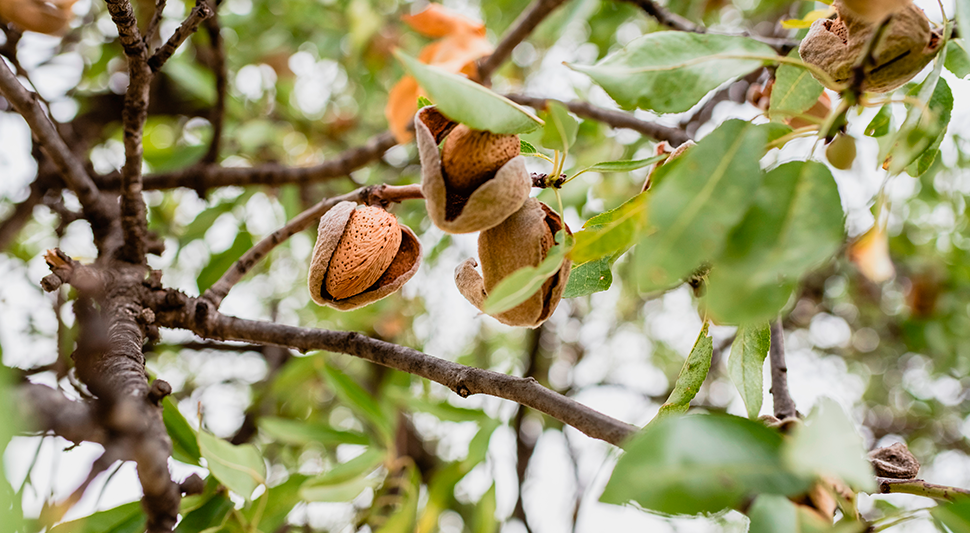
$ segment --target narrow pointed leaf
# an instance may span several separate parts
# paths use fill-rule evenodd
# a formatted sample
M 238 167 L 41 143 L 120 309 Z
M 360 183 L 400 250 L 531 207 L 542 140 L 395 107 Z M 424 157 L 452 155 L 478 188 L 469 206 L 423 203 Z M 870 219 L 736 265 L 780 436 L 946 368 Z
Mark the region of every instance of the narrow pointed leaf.
M 596 164 L 583 170 L 583 172 L 590 171 L 605 173 L 610 172 L 628 172 L 649 166 L 666 159 L 670 154 L 662 154 L 648 158 L 637 160 L 625 160 L 602 162 Z
M 766 324 L 748 325 L 740 327 L 732 345 L 728 368 L 730 377 L 735 384 L 745 404 L 749 418 L 755 419 L 759 415 L 763 400 L 763 369 L 770 345 L 770 327 Z
M 647 224 L 647 207 L 648 201 L 646 193 L 641 193 L 617 208 L 603 213 L 589 220 L 582 231 L 574 234 L 575 244 L 569 254 L 571 259 L 578 265 L 623 252 L 634 244 Z
M 730 79 L 745 75 L 778 56 L 772 48 L 755 40 L 742 37 L 684 32 L 655 32 L 636 39 L 617 52 L 590 66 L 570 65 L 573 69 L 586 74 L 607 91 L 624 108 L 638 107 L 663 113 L 675 113 L 687 111 L 696 104 L 709 92 Z
M 246 444 L 237 446 L 201 430 L 198 434 L 198 441 L 202 456 L 206 461 L 210 471 L 221 483 L 247 500 L 251 498 L 253 491 L 261 484 L 265 483 L 266 469 L 262 456 L 252 444 Z
M 611 270 L 612 263 L 611 258 L 605 257 L 597 260 L 590 261 L 572 269 L 568 282 L 563 294 L 563 298 L 574 298 L 608 290 L 612 284 L 613 278 Z
M 661 407 L 655 421 L 676 414 L 682 414 L 687 412 L 691 402 L 706 379 L 710 368 L 713 351 L 713 338 L 708 334 L 709 324 L 705 322 L 698 338 L 683 366 L 672 391 L 667 400 Z
M 357 432 L 337 430 L 326 424 L 314 422 L 271 417 L 261 417 L 258 422 L 259 428 L 270 436 L 277 442 L 298 445 L 303 445 L 314 443 L 329 446 L 335 446 L 341 444 L 348 444 L 365 445 L 370 443 L 368 436 Z
M 551 150 L 566 151 L 575 143 L 579 127 L 579 123 L 572 116 L 564 105 L 555 101 L 548 101 L 546 110 L 540 113 L 540 117 L 546 122 L 543 128 L 541 142 L 542 146 Z
M 60 524 L 51 529 L 49 533 L 140 533 L 145 531 L 146 517 L 139 502 L 132 502 L 108 510 L 97 512 L 83 518 Z
M 775 82 L 772 87 L 769 108 L 769 112 L 773 119 L 777 117 L 783 118 L 798 115 L 810 109 L 818 100 L 824 89 L 808 70 L 789 64 L 782 64 L 777 68 Z M 788 57 L 799 58 L 798 51 L 794 50 Z
M 173 445 L 172 455 L 174 459 L 190 464 L 199 465 L 201 456 L 196 432 L 182 415 L 171 395 L 163 399 L 163 420 Z
M 830 476 L 844 481 L 856 491 L 873 492 L 876 488 L 875 477 L 871 466 L 866 457 L 866 449 L 862 438 L 855 425 L 839 404 L 829 398 L 823 398 L 816 406 L 803 425 L 796 427 L 784 451 L 785 460 L 789 469 L 804 476 Z
M 322 370 L 323 376 L 335 393 L 345 405 L 351 409 L 375 430 L 385 441 L 389 441 L 393 433 L 390 421 L 373 396 L 366 391 L 357 383 L 347 375 L 331 365 L 323 365 Z
M 499 282 L 489 294 L 483 306 L 483 311 L 488 314 L 494 314 L 503 312 L 513 308 L 525 301 L 538 291 L 546 280 L 560 269 L 571 247 L 568 243 L 554 246 L 550 249 L 547 256 L 538 266 L 520 268 Z M 565 238 L 563 232 L 559 232 L 556 237 L 556 242 L 563 243 Z
M 398 50 L 393 53 L 414 77 L 436 106 L 439 111 L 452 120 L 465 124 L 474 129 L 500 134 L 514 134 L 532 131 L 543 125 L 541 120 L 519 105 L 464 77 L 424 63 Z
M 539 153 L 535 146 L 528 142 L 520 139 L 520 154 L 534 154 Z

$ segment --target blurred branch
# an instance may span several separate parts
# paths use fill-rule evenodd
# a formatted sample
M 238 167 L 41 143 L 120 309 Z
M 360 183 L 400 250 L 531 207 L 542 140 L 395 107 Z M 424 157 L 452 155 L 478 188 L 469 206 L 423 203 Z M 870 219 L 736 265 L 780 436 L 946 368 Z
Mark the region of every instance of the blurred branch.
M 961 496 L 970 496 L 970 491 L 961 488 L 945 486 L 928 483 L 923 480 L 917 479 L 911 479 L 905 480 L 885 478 L 876 478 L 879 485 L 879 492 L 883 494 L 894 493 L 901 493 L 922 496 L 942 501 L 952 501 Z
M 703 25 L 696 24 L 685 18 L 669 11 L 652 0 L 622 0 L 635 5 L 662 25 L 674 30 L 702 34 L 722 34 L 719 32 L 713 32 Z M 769 45 L 781 54 L 785 54 L 792 49 L 798 46 L 798 42 L 790 39 L 760 36 L 746 31 L 734 34 L 723 33 L 726 35 L 733 35 L 747 37 Z
M 150 47 L 163 17 L 163 13 L 166 5 L 166 0 L 155 0 L 155 10 L 151 19 L 144 32 L 144 36 L 143 36 L 146 46 Z
M 218 161 L 222 142 L 227 94 L 227 81 L 228 75 L 227 70 L 224 44 L 221 35 L 221 29 L 218 11 L 218 6 L 222 0 L 209 0 L 213 15 L 204 21 L 206 32 L 209 37 L 211 54 L 209 58 L 209 66 L 215 77 L 216 101 L 210 113 L 209 120 L 213 127 L 212 136 L 208 150 L 202 159 L 202 163 L 214 163 Z
M 343 201 L 350 201 L 368 205 L 402 201 L 408 199 L 423 199 L 419 185 L 396 186 L 382 185 L 362 188 L 344 195 L 323 200 L 295 217 L 281 228 L 263 239 L 251 248 L 216 282 L 201 296 L 208 300 L 217 308 L 234 285 L 240 281 L 257 263 L 276 247 L 297 233 L 309 227 L 334 206 Z
M 515 21 L 497 46 L 492 54 L 479 61 L 478 68 L 478 77 L 482 84 L 489 85 L 490 76 L 509 58 L 515 48 L 519 44 L 548 16 L 567 0 L 535 0 Z
M 204 20 L 213 15 L 213 12 L 204 0 L 196 0 L 196 4 L 187 17 L 180 26 L 164 45 L 161 46 L 148 60 L 148 65 L 153 73 L 158 71 L 184 41 L 195 32 L 199 25 Z
M 34 207 L 42 203 L 44 193 L 35 181 L 30 188 L 30 192 L 27 198 L 16 205 L 8 217 L 0 223 L 0 251 L 5 250 L 19 233 L 24 226 L 32 217 Z
M 53 122 L 42 108 L 35 93 L 28 91 L 10 70 L 4 61 L 0 61 L 0 92 L 26 121 L 44 151 L 57 168 L 62 179 L 74 191 L 82 205 L 85 217 L 91 224 L 96 243 L 100 248 L 109 234 L 112 222 L 106 202 L 102 198 L 99 190 L 81 162 L 77 159 L 56 129 Z
M 779 319 L 772 322 L 770 326 L 771 340 L 769 352 L 771 376 L 772 380 L 770 390 L 773 398 L 774 416 L 780 420 L 796 417 L 797 413 L 796 407 L 788 389 L 787 380 L 787 366 L 785 358 L 784 332 L 781 320 Z
M 154 294 L 158 325 L 165 327 L 187 329 L 205 338 L 245 341 L 286 346 L 302 351 L 321 350 L 347 354 L 440 383 L 464 398 L 474 394 L 485 394 L 510 400 L 535 409 L 574 427 L 587 435 L 618 446 L 636 431 L 636 427 L 606 415 L 541 386 L 534 378 L 524 378 L 462 365 L 426 354 L 411 348 L 374 339 L 355 332 L 348 332 L 303 328 L 268 322 L 243 319 L 224 315 L 215 310 L 205 299 L 190 298 L 176 291 L 162 290 Z
M 524 433 L 523 429 L 526 413 L 526 407 L 520 405 L 515 416 L 513 426 L 516 438 L 516 469 L 518 484 L 518 494 L 512 517 L 520 519 L 528 533 L 532 533 L 524 508 L 523 489 L 526 479 L 527 470 L 535 449 L 536 441 Z M 527 354 L 526 367 L 523 375 L 527 378 L 535 378 L 538 357 L 540 356 L 542 336 L 546 328 L 545 323 L 538 328 L 528 333 L 529 350 Z
M 364 145 L 346 150 L 332 159 L 311 167 L 286 167 L 275 164 L 266 164 L 251 168 L 225 167 L 214 165 L 197 165 L 176 171 L 147 175 L 144 180 L 145 190 L 169 189 L 183 187 L 203 192 L 209 189 L 227 186 L 264 185 L 280 185 L 290 183 L 305 183 L 321 181 L 347 176 L 352 172 L 382 157 L 387 150 L 398 144 L 390 132 L 384 132 L 373 137 Z M 117 188 L 119 184 L 118 174 L 113 174 L 102 177 L 102 187 L 106 190 Z
M 527 105 L 536 109 L 545 109 L 548 102 L 557 102 L 565 106 L 572 112 L 579 116 L 602 122 L 616 128 L 632 129 L 642 134 L 657 140 L 665 140 L 676 147 L 690 139 L 684 131 L 677 128 L 668 127 L 639 119 L 628 113 L 600 108 L 583 101 L 574 101 L 564 102 L 553 99 L 534 97 L 518 94 L 509 94 L 505 97 L 521 105 Z

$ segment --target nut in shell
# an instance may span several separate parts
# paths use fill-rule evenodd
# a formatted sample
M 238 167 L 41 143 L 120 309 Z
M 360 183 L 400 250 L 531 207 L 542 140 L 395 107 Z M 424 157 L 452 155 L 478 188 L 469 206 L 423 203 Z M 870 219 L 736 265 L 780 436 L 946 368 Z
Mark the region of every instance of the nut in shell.
M 862 89 L 872 92 L 886 92 L 896 89 L 917 75 L 934 57 L 943 41 L 939 30 L 931 29 L 930 22 L 923 11 L 914 5 L 910 4 L 892 14 L 880 42 L 873 51 L 873 64 L 865 69 Z M 814 22 L 808 34 L 801 42 L 799 52 L 802 60 L 819 68 L 828 74 L 837 85 L 828 88 L 839 91 L 839 85 L 853 81 L 856 66 L 867 51 L 871 40 L 883 22 L 873 23 L 847 8 L 842 0 L 834 2 L 838 15 L 836 19 L 821 19 Z M 819 79 L 824 85 L 827 81 Z
M 479 251 L 482 275 L 474 268 L 479 264 L 473 259 L 469 259 L 457 268 L 455 276 L 458 289 L 467 300 L 481 310 L 488 295 L 503 279 L 520 268 L 539 265 L 546 257 L 553 246 L 560 244 L 555 242 L 555 234 L 561 230 L 569 231 L 557 213 L 538 200 L 530 198 L 518 211 L 500 224 L 481 233 L 479 237 Z M 539 290 L 518 306 L 493 316 L 505 325 L 536 328 L 549 318 L 559 303 L 567 282 L 572 264 L 567 258 L 556 273 L 546 280 Z
M 420 263 L 421 249 L 420 242 L 409 228 L 399 224 L 393 216 L 378 207 L 358 207 L 354 202 L 341 202 L 329 210 L 321 219 L 309 271 L 308 284 L 311 296 L 316 303 L 342 310 L 352 310 L 381 299 L 400 289 L 416 272 Z
M 532 180 L 526 169 L 524 156 L 519 155 L 520 143 L 516 135 L 495 135 L 485 132 L 477 132 L 447 119 L 432 106 L 420 109 L 415 118 L 415 129 L 422 170 L 421 190 L 424 195 L 429 216 L 435 224 L 445 232 L 456 234 L 480 231 L 496 226 L 517 211 L 527 199 L 531 190 Z M 443 153 L 438 149 L 443 140 L 444 146 Z

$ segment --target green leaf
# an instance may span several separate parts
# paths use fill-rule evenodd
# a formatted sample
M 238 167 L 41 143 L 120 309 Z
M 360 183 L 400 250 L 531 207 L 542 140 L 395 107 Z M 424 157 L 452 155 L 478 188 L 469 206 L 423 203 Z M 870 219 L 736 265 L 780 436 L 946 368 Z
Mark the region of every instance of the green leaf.
M 611 270 L 612 260 L 608 256 L 600 259 L 585 263 L 571 270 L 568 282 L 563 294 L 563 298 L 574 298 L 608 290 L 612 284 L 613 278 Z
M 787 471 L 781 457 L 782 437 L 762 424 L 739 417 L 720 415 L 692 415 L 680 417 L 670 417 L 648 425 L 625 446 L 626 452 L 619 460 L 601 498 L 603 502 L 617 504 L 633 501 L 648 510 L 671 515 L 714 513 L 737 506 L 747 498 L 760 493 L 790 495 L 798 494 L 808 488 L 809 483 Z
M 226 487 L 249 501 L 254 490 L 261 484 L 265 484 L 266 468 L 262 457 L 253 444 L 246 444 L 237 446 L 201 430 L 198 434 L 198 441 L 202 456 L 206 461 L 210 472 Z
M 497 533 L 499 530 L 499 523 L 495 516 L 497 507 L 496 496 L 496 488 L 494 482 L 489 489 L 482 497 L 476 506 L 473 516 L 472 525 L 472 533 Z
M 709 323 L 705 322 L 697 339 L 679 374 L 673 390 L 666 401 L 661 407 L 655 420 L 659 420 L 674 414 L 682 414 L 688 411 L 691 400 L 695 397 L 706 378 L 710 369 L 713 352 L 713 338 L 708 334 Z
M 586 74 L 607 91 L 612 98 L 625 108 L 638 107 L 663 113 L 677 113 L 687 111 L 711 91 L 730 79 L 745 75 L 777 57 L 772 48 L 760 42 L 743 37 L 670 31 L 650 33 L 631 42 L 625 47 L 591 66 L 569 65 L 573 69 Z
M 480 421 L 490 418 L 484 411 L 477 409 L 472 409 L 454 406 L 446 401 L 434 401 L 415 395 L 410 391 L 388 391 L 394 395 L 398 404 L 404 406 L 408 411 L 430 413 L 442 421 L 457 422 Z
M 287 516 L 302 499 L 300 493 L 301 487 L 306 480 L 307 476 L 296 474 L 290 474 L 289 478 L 283 483 L 268 489 L 259 499 L 266 498 L 266 502 L 258 501 L 248 507 L 243 514 L 249 519 L 250 523 L 256 522 L 258 517 L 258 531 L 269 532 L 279 531 L 279 528 L 285 524 Z
M 886 156 L 892 155 L 889 171 L 892 175 L 899 173 L 913 162 L 934 143 L 936 139 L 944 134 L 949 122 L 953 106 L 953 96 L 948 84 L 940 77 L 943 65 L 940 57 L 935 68 L 911 94 L 919 101 L 926 102 L 926 106 L 911 106 L 905 120 L 891 143 L 885 143 L 880 152 L 880 161 L 885 160 Z
M 772 318 L 787 303 L 791 283 L 832 256 L 840 247 L 844 238 L 844 216 L 837 186 L 827 166 L 817 162 L 796 161 L 781 165 L 768 173 L 754 198 L 755 203 L 729 237 L 722 256 L 715 260 L 709 279 L 707 298 L 710 312 L 720 320 L 731 323 L 754 323 Z
M 768 128 L 730 119 L 681 156 L 661 166 L 655 174 L 655 187 L 649 195 L 649 223 L 654 231 L 638 244 L 636 259 L 640 288 L 644 291 L 668 288 L 690 274 L 705 261 L 712 259 L 720 252 L 730 231 L 741 219 L 754 198 L 763 177 L 759 162 L 765 151 Z
M 303 488 L 308 489 L 315 487 L 330 486 L 342 484 L 355 479 L 366 476 L 380 466 L 387 456 L 387 452 L 375 447 L 369 447 L 366 451 L 350 460 L 335 466 L 323 474 L 307 480 L 303 484 Z
M 535 146 L 528 142 L 520 139 L 520 154 L 534 154 L 539 153 Z
M 17 408 L 13 382 L 10 369 L 0 363 L 0 456 L 7 447 L 12 437 L 18 434 L 24 422 L 18 414 L 21 410 Z M 22 494 L 17 494 L 7 479 L 3 463 L 0 459 L 0 524 L 6 524 L 13 531 L 22 531 L 23 514 L 22 509 Z M 3 351 L 0 345 L 0 361 L 2 361 Z
M 823 86 L 816 80 L 808 70 L 789 64 L 781 64 L 776 71 L 775 82 L 772 88 L 769 107 L 769 112 L 772 118 L 796 116 L 803 113 L 815 105 L 824 90 Z M 799 58 L 797 48 L 788 55 L 793 58 Z
M 473 129 L 487 131 L 498 134 L 514 134 L 532 131 L 543 125 L 542 121 L 517 104 L 464 77 L 421 62 L 396 49 L 394 54 L 414 77 L 423 89 L 436 104 L 437 110 L 452 120 L 465 124 Z
M 964 36 L 960 39 L 966 44 L 967 37 L 965 28 L 970 28 L 970 0 L 955 0 L 955 6 L 957 26 L 958 28 L 962 28 L 961 32 Z M 948 26 L 952 27 L 952 22 Z
M 628 172 L 649 166 L 667 159 L 670 154 L 662 154 L 648 158 L 639 160 L 625 160 L 602 162 L 596 164 L 590 167 L 583 169 L 581 172 L 591 171 L 604 173 L 613 172 Z
M 388 520 L 374 533 L 413 533 L 416 529 L 421 483 L 421 474 L 413 465 L 408 465 L 402 476 L 399 495 L 403 498 L 399 510 L 388 518 Z
M 420 109 L 428 106 L 432 106 L 433 102 L 427 98 L 423 96 L 419 96 L 418 99 L 418 108 Z
M 575 143 L 580 124 L 574 119 L 565 106 L 558 102 L 550 100 L 546 105 L 546 111 L 540 112 L 540 116 L 545 122 L 542 133 L 541 144 L 546 148 L 551 150 L 566 151 Z
M 191 426 L 180 412 L 177 405 L 171 396 L 166 396 L 163 401 L 163 421 L 173 444 L 172 458 L 188 464 L 200 465 L 201 452 L 199 448 L 196 431 Z
M 756 498 L 747 513 L 750 520 L 750 525 L 748 533 L 788 533 L 799 532 L 798 517 L 795 504 L 784 496 L 773 494 L 762 494 Z
M 323 376 L 343 404 L 350 408 L 372 427 L 385 442 L 390 442 L 394 433 L 389 420 L 373 396 L 366 391 L 347 375 L 331 365 L 323 365 L 322 370 Z
M 603 213 L 589 220 L 585 225 L 586 230 L 574 234 L 575 243 L 568 256 L 578 265 L 623 252 L 634 244 L 647 224 L 647 209 L 648 199 L 646 193 L 641 193 L 617 208 Z
M 960 497 L 952 502 L 939 505 L 932 509 L 931 513 L 934 518 L 942 523 L 954 533 L 970 533 L 970 498 L 964 497 Z
M 317 422 L 303 421 L 271 417 L 261 417 L 258 422 L 260 430 L 266 432 L 276 442 L 297 445 L 304 445 L 316 443 L 326 446 L 335 446 L 341 444 L 370 445 L 370 440 L 367 436 L 357 432 L 337 430 L 326 424 Z
M 872 493 L 876 488 L 873 470 L 866 457 L 866 449 L 854 423 L 850 420 L 839 404 L 828 398 L 823 398 L 816 406 L 803 425 L 796 427 L 784 450 L 785 461 L 790 471 L 806 476 L 828 476 L 843 480 L 855 490 Z
M 956 76 L 960 78 L 967 78 L 970 74 L 970 53 L 968 53 L 965 39 L 951 39 L 947 45 L 945 67 Z
M 545 281 L 559 270 L 571 247 L 569 243 L 562 243 L 566 237 L 564 231 L 559 231 L 556 236 L 556 242 L 560 243 L 550 249 L 545 259 L 537 267 L 524 267 L 517 270 L 499 282 L 489 294 L 483 306 L 483 312 L 491 315 L 504 312 L 517 306 L 529 298 L 539 290 Z
M 878 138 L 887 135 L 889 131 L 892 119 L 892 107 L 889 103 L 881 107 L 879 111 L 870 122 L 865 131 L 865 135 Z
M 201 271 L 197 279 L 197 283 L 200 293 L 202 293 L 218 280 L 241 256 L 253 246 L 253 240 L 250 233 L 240 228 L 230 248 L 211 257 L 208 263 Z
M 222 524 L 226 516 L 234 507 L 232 501 L 222 492 L 218 492 L 213 494 L 201 505 L 186 513 L 183 513 L 183 517 L 174 533 L 194 533 L 202 531 L 208 528 Z
M 756 419 L 760 412 L 763 400 L 763 369 L 770 345 L 770 329 L 768 324 L 740 326 L 732 346 L 728 366 L 729 375 L 736 386 L 745 404 L 749 418 Z
M 51 529 L 49 533 L 141 533 L 145 531 L 146 518 L 140 503 L 136 501 L 103 511 L 97 512 L 84 518 L 60 524 Z

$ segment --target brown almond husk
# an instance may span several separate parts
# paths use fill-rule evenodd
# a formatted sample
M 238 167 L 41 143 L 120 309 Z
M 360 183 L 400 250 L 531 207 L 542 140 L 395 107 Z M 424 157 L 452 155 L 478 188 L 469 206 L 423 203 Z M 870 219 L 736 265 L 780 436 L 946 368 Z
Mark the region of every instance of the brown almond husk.
M 74 17 L 72 7 L 76 0 L 0 0 L 0 17 L 16 24 L 25 30 L 54 35 L 58 35 L 64 33 L 69 23 Z
M 518 211 L 500 224 L 481 233 L 479 237 L 479 255 L 481 259 L 482 275 L 475 268 L 479 264 L 473 259 L 468 259 L 456 269 L 455 278 L 459 291 L 468 301 L 481 311 L 489 292 L 503 279 L 517 270 L 527 266 L 536 266 L 543 261 L 554 244 L 555 233 L 562 229 L 571 234 L 558 215 L 546 205 L 531 197 Z M 516 307 L 493 316 L 502 323 L 510 326 L 536 328 L 551 316 L 561 299 L 571 268 L 571 262 L 567 259 L 556 274 L 550 277 L 534 295 Z
M 442 172 L 441 157 L 438 145 L 456 124 L 441 115 L 432 105 L 419 110 L 415 117 L 415 130 L 422 171 L 421 187 L 429 216 L 434 224 L 447 233 L 456 234 L 470 233 L 495 227 L 518 210 L 529 196 L 532 183 L 523 156 L 516 156 L 503 165 L 494 176 L 468 194 L 463 194 L 449 189 Z
M 874 52 L 874 65 L 866 70 L 862 88 L 867 91 L 881 93 L 896 89 L 915 77 L 934 57 L 943 41 L 939 32 L 932 30 L 929 20 L 921 9 L 911 4 L 893 14 L 882 40 Z M 798 48 L 802 60 L 823 70 L 838 84 L 844 84 L 853 80 L 855 67 L 868 49 L 868 44 L 881 24 L 869 22 L 845 7 L 841 0 L 834 2 L 839 17 L 833 19 L 821 19 L 814 22 Z M 829 86 L 828 89 L 839 90 L 840 86 Z
M 400 223 L 402 237 L 399 249 L 393 260 L 378 280 L 363 292 L 340 300 L 335 300 L 326 290 L 324 282 L 328 271 L 331 259 L 343 234 L 351 215 L 358 205 L 353 202 L 344 201 L 331 208 L 321 219 L 309 269 L 308 286 L 311 297 L 317 304 L 331 307 L 343 311 L 347 311 L 359 308 L 382 299 L 399 290 L 418 270 L 422 252 L 420 242 L 410 228 Z

